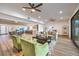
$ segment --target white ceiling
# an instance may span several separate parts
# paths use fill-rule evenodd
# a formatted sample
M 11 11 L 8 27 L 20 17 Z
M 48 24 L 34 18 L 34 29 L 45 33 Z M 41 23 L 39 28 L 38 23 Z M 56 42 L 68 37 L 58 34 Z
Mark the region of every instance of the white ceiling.
M 23 11 L 22 8 L 22 7 L 26 6 L 30 6 L 26 3 L 3 3 L 5 4 L 1 3 L 0 4 L 0 13 L 8 14 L 9 15 L 18 17 L 26 19 L 28 18 L 28 16 L 35 18 L 38 20 L 47 21 L 51 19 L 60 20 L 61 20 L 60 17 L 63 17 L 63 20 L 65 20 L 69 18 L 74 12 L 76 8 L 77 8 L 79 4 L 77 3 L 44 3 L 43 6 L 39 7 L 40 10 L 42 10 L 42 12 L 38 12 L 36 11 L 35 13 L 31 13 L 30 10 Z M 62 11 L 64 12 L 61 14 L 59 14 L 60 9 Z M 37 17 L 41 16 L 41 18 L 40 19 Z

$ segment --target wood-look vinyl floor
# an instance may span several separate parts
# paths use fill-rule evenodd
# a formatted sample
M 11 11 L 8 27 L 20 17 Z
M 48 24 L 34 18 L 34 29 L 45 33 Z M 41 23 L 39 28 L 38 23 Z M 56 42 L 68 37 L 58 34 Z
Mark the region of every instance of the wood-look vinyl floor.
M 55 46 L 54 45 L 54 49 L 52 51 L 52 56 L 74 56 L 72 55 L 76 56 L 79 56 L 79 52 L 73 44 L 69 38 L 63 37 L 59 37 Z M 17 55 L 15 56 L 19 55 L 21 55 L 13 50 L 13 45 L 11 40 L 9 36 L 10 35 L 0 35 L 0 56 L 13 56 Z
M 58 39 L 58 40 L 54 48 L 52 55 L 57 56 L 79 56 L 79 51 L 74 45 L 71 40 L 72 39 L 67 38 L 69 37 L 64 37 L 60 36 Z
M 10 40 L 9 35 L 0 35 L 0 55 L 3 56 L 10 56 L 15 55 L 13 51 L 13 47 L 11 39 Z

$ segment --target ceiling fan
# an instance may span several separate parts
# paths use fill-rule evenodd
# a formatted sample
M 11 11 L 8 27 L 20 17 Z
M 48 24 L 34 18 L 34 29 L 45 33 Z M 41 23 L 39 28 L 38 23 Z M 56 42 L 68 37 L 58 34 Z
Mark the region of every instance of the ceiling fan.
M 35 12 L 36 11 L 40 12 L 42 11 L 37 8 L 43 5 L 42 3 L 41 3 L 37 5 L 33 3 L 28 3 L 30 7 L 22 7 L 25 9 L 31 9 L 31 12 Z

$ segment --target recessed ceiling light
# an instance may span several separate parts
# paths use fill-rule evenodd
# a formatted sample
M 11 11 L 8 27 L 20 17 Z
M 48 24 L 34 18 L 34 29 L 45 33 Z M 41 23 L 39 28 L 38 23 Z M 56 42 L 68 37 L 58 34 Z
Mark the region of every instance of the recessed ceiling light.
M 60 17 L 60 19 L 63 19 L 63 17 Z
M 21 9 L 24 11 L 27 9 L 23 8 Z
M 41 18 L 41 16 L 38 16 L 38 18 Z
M 64 11 L 59 11 L 60 14 L 64 13 L 62 12 Z
M 35 9 L 31 9 L 31 12 L 35 12 Z

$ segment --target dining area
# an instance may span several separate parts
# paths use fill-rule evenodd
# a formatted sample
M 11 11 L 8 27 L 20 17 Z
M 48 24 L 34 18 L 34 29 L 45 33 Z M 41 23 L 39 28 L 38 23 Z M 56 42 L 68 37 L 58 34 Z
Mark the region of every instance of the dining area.
M 27 31 L 23 30 L 15 30 L 17 31 L 9 32 L 9 35 L 12 41 L 13 47 L 13 51 L 16 50 L 17 54 L 21 56 L 46 56 L 51 55 L 51 50 L 53 47 L 52 48 L 53 44 L 50 43 L 55 43 L 56 41 L 56 36 L 55 38 L 56 34 L 55 31 L 53 31 L 49 33 L 43 32 L 38 33 L 40 34 L 33 33 L 33 30 L 27 30 L 29 31 L 25 30 Z M 36 35 L 33 35 L 34 34 Z M 50 34 L 50 35 L 49 36 L 49 34 Z
M 79 41 L 79 18 L 78 16 L 79 12 L 79 7 L 78 9 L 78 13 L 77 11 L 76 15 L 72 16 L 75 10 L 79 5 L 78 3 L 69 3 L 65 4 L 55 3 L 56 4 L 50 3 L 52 4 L 46 3 L 16 3 L 12 4 L 14 3 L 9 4 L 7 3 L 3 3 L 1 4 L 0 5 L 0 56 L 61 56 L 59 55 L 64 56 L 66 56 L 79 55 L 78 48 L 77 50 L 79 43 L 78 45 Z M 73 17 L 70 17 L 71 16 Z

